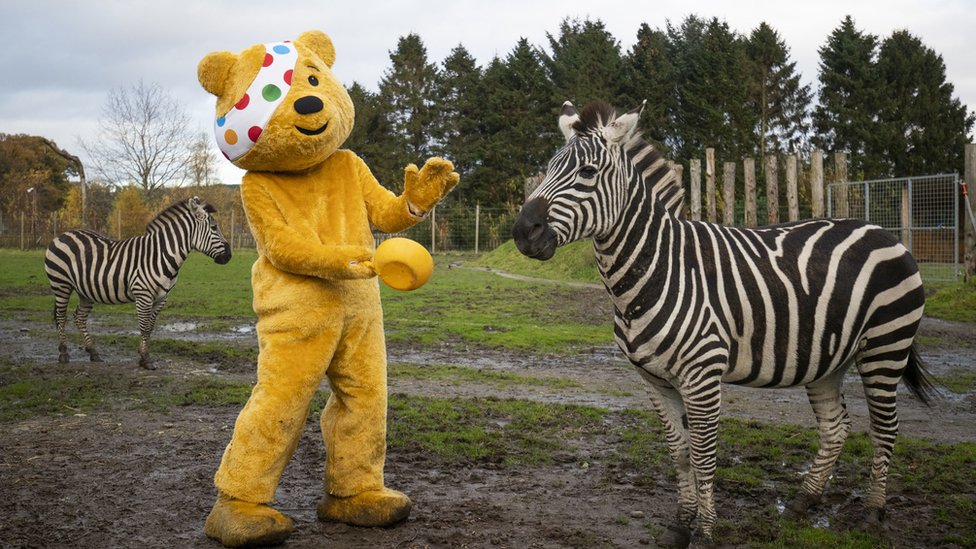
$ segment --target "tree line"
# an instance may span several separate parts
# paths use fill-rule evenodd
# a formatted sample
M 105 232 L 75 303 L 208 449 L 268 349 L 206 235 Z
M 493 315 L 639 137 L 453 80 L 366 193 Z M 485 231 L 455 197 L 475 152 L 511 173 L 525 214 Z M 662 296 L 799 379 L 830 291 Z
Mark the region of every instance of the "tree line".
M 765 22 L 744 36 L 722 20 L 690 15 L 678 24 L 667 23 L 663 29 L 640 25 L 634 45 L 626 51 L 600 20 L 564 20 L 543 48 L 521 38 L 510 52 L 480 67 L 463 45 L 457 45 L 439 65 L 430 61 L 420 35 L 401 36 L 375 93 L 355 82 L 350 89 L 357 108 L 357 126 L 346 145 L 364 157 L 383 182 L 398 182 L 403 164 L 438 154 L 453 159 L 464 181 L 452 199 L 496 206 L 520 203 L 522 180 L 544 170 L 544 163 L 561 141 L 554 122 L 563 100 L 580 106 L 591 100 L 605 100 L 626 111 L 647 101 L 641 119 L 646 136 L 681 164 L 703 156 L 705 148 L 714 147 L 717 157 L 733 160 L 776 153 L 793 153 L 816 147 L 827 152 L 849 152 L 852 180 L 963 171 L 963 150 L 975 117 L 953 94 L 941 56 L 907 31 L 900 30 L 883 39 L 858 29 L 850 16 L 845 17 L 820 48 L 817 102 L 809 85 L 803 85 L 784 38 Z
M 703 157 L 706 148 L 713 148 L 718 159 L 732 160 L 778 153 L 804 153 L 811 147 L 850 154 L 850 180 L 963 171 L 963 149 L 976 118 L 955 96 L 941 56 L 908 31 L 898 30 L 883 38 L 866 33 L 847 15 L 820 47 L 816 100 L 810 85 L 803 84 L 785 39 L 766 22 L 743 35 L 722 20 L 691 15 L 679 22 L 667 21 L 662 29 L 642 24 L 631 47 L 626 52 L 600 19 L 565 19 L 541 46 L 522 38 L 508 52 L 480 65 L 462 43 L 438 63 L 430 59 L 421 36 L 411 33 L 399 39 L 375 91 L 357 81 L 348 86 L 358 117 L 346 146 L 363 156 L 380 181 L 398 191 L 404 166 L 437 154 L 453 160 L 463 182 L 448 199 L 455 205 L 516 208 L 521 202 L 523 180 L 545 171 L 545 163 L 562 141 L 555 122 L 561 104 L 568 99 L 579 107 L 592 100 L 605 100 L 626 111 L 647 101 L 640 120 L 646 137 L 687 168 L 688 160 Z M 158 85 L 141 83 L 109 93 L 97 137 L 81 144 L 91 160 L 86 225 L 114 234 L 111 224 L 117 201 L 124 198 L 129 212 L 138 198 L 148 210 L 158 210 L 173 193 L 170 187 L 188 184 L 200 188 L 216 182 L 216 157 L 209 135 L 190 136 L 187 112 Z M 77 169 L 35 137 L 0 135 L 0 224 L 32 208 L 34 217 L 61 210 L 66 224 L 80 223 L 80 208 L 67 180 Z M 34 187 L 41 191 L 32 197 L 25 190 Z

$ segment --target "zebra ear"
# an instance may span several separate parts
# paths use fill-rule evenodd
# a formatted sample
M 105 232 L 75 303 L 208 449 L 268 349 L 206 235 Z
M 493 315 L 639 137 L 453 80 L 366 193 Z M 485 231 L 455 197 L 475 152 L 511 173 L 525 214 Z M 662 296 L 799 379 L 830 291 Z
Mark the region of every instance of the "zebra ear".
M 575 135 L 574 124 L 581 119 L 575 108 L 570 101 L 566 101 L 562 106 L 558 122 L 559 127 L 567 141 L 568 141 Z
M 631 137 L 636 130 L 640 115 L 646 103 L 646 99 L 640 106 L 618 117 L 605 128 L 604 135 L 610 142 L 618 144 L 625 142 Z

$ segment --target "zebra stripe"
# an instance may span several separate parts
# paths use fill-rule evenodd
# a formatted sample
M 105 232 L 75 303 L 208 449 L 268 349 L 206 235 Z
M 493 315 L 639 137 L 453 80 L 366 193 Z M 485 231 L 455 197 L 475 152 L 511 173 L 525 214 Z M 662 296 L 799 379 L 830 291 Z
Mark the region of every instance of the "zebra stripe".
M 150 222 L 144 235 L 122 240 L 115 240 L 89 230 L 73 230 L 58 236 L 48 247 L 45 257 L 45 268 L 55 299 L 54 314 L 59 333 L 59 362 L 68 362 L 65 329 L 68 302 L 72 293 L 77 292 L 80 300 L 73 319 L 83 337 L 83 344 L 92 361 L 101 361 L 87 328 L 87 318 L 94 303 L 109 304 L 136 302 L 141 336 L 140 351 L 140 366 L 151 368 L 148 353 L 148 340 L 154 328 L 155 320 L 176 280 L 180 267 L 193 249 L 212 257 L 219 264 L 227 263 L 231 256 L 230 245 L 223 237 L 212 214 L 216 209 L 194 197 L 170 206 Z
M 886 473 L 897 428 L 895 408 L 896 385 L 903 377 L 910 391 L 924 401 L 932 388 L 912 346 L 924 307 L 924 292 L 916 264 L 906 249 L 889 232 L 858 220 L 815 219 L 755 229 L 728 227 L 682 219 L 683 188 L 662 156 L 640 136 L 636 126 L 639 110 L 618 116 L 606 103 L 593 103 L 578 113 L 568 104 L 563 107 L 559 124 L 568 141 L 550 160 L 545 179 L 524 204 L 512 232 L 519 250 L 530 258 L 549 259 L 558 245 L 592 237 L 600 273 L 614 306 L 614 330 L 618 345 L 654 389 L 652 401 L 664 424 L 668 446 L 679 470 L 678 532 L 688 532 L 695 517 L 705 537 L 710 537 L 715 518 L 712 490 L 722 382 L 758 387 L 806 386 L 819 426 L 821 445 L 813 466 L 790 510 L 800 514 L 819 498 L 851 424 L 840 391 L 844 372 L 854 363 L 861 375 L 871 417 L 871 434 L 875 449 L 871 489 L 866 500 L 870 518 L 880 519 L 884 510 Z

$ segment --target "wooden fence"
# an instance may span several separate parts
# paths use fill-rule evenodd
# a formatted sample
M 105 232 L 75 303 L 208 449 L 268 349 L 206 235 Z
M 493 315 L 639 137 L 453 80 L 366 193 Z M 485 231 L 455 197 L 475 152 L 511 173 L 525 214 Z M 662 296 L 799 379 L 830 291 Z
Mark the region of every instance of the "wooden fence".
M 689 164 L 689 188 L 687 214 L 690 219 L 751 227 L 801 219 L 801 205 L 803 217 L 823 217 L 825 213 L 825 174 L 823 153 L 818 150 L 810 151 L 808 165 L 802 166 L 799 154 L 764 156 L 761 173 L 765 181 L 765 193 L 760 193 L 757 187 L 757 167 L 755 158 L 743 158 L 740 169 L 738 162 L 724 162 L 722 166 L 721 181 L 717 181 L 718 169 L 713 148 L 706 148 L 703 171 L 701 159 L 690 159 Z M 832 182 L 847 182 L 847 153 L 840 152 L 833 155 Z M 684 165 L 673 163 L 673 167 L 683 181 Z M 781 212 L 781 199 L 785 199 L 786 210 Z M 846 212 L 835 212 L 838 217 L 846 217 Z M 737 185 L 736 179 L 741 174 L 742 186 Z M 780 185 L 781 172 L 786 185 Z M 704 197 L 701 189 L 704 178 Z

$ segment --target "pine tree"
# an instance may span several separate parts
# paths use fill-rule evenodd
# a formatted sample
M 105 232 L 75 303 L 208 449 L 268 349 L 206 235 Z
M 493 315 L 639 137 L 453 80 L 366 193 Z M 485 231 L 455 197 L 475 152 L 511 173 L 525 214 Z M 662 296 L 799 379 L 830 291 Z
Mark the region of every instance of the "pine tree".
M 483 204 L 496 207 L 520 204 L 523 199 L 524 178 L 543 172 L 546 162 L 561 140 L 556 124 L 559 105 L 552 102 L 553 88 L 542 65 L 539 53 L 523 37 L 504 61 L 495 58 L 485 70 L 483 84 L 488 93 L 480 118 L 480 133 L 483 137 L 480 152 L 481 161 L 468 180 L 475 193 L 475 198 Z
M 568 99 L 579 107 L 590 101 L 603 100 L 620 107 L 625 67 L 619 44 L 600 21 L 564 19 L 561 24 L 558 38 L 547 32 L 552 55 L 543 54 L 542 59 L 555 89 L 553 103 L 560 104 Z
M 641 125 L 647 138 L 666 148 L 674 134 L 674 122 L 672 118 L 677 109 L 676 91 L 677 75 L 669 54 L 669 44 L 667 34 L 659 30 L 653 30 L 645 23 L 638 29 L 636 42 L 625 58 L 625 75 L 622 92 L 627 104 L 618 107 L 636 106 L 646 101 L 641 118 Z
M 851 17 L 847 16 L 828 38 L 827 42 L 819 51 L 821 59 L 819 77 L 820 82 L 819 103 L 812 116 L 816 136 L 813 140 L 814 144 L 827 151 L 847 151 L 850 155 L 850 165 L 849 174 L 852 179 L 877 177 L 884 171 L 877 157 L 870 155 L 871 151 L 877 149 L 877 115 L 881 95 L 875 61 L 877 48 L 877 37 L 857 30 Z
M 679 29 L 668 25 L 668 33 L 674 64 L 678 74 L 677 89 L 676 135 L 673 143 L 678 158 L 700 158 L 707 147 L 715 147 L 719 158 L 739 158 L 755 150 L 756 139 L 754 134 L 755 120 L 749 101 L 748 67 L 744 39 L 730 29 L 727 23 L 716 18 L 706 21 L 695 16 L 688 16 Z
M 752 71 L 752 101 L 758 121 L 757 130 L 760 159 L 770 151 L 796 151 L 808 132 L 807 120 L 811 99 L 810 85 L 800 85 L 800 76 L 796 72 L 796 63 L 789 61 L 789 49 L 778 33 L 763 21 L 750 35 L 746 48 Z
M 343 146 L 353 151 L 365 161 L 374 175 L 384 186 L 399 191 L 402 184 L 402 170 L 409 161 L 403 153 L 395 154 L 397 147 L 403 146 L 395 140 L 391 122 L 390 106 L 377 94 L 372 93 L 355 81 L 348 91 L 353 102 L 356 114 L 353 129 Z
M 427 60 L 427 51 L 420 37 L 412 33 L 399 39 L 397 49 L 390 55 L 392 66 L 385 73 L 379 85 L 380 98 L 391 107 L 388 113 L 395 144 L 395 148 L 388 152 L 403 165 L 410 163 L 423 163 L 431 154 L 431 145 L 430 126 L 432 119 L 431 109 L 434 85 L 437 75 L 437 68 Z
M 435 141 L 434 152 L 453 161 L 455 168 L 464 180 L 470 175 L 480 159 L 479 151 L 484 137 L 479 131 L 479 119 L 485 103 L 486 91 L 482 83 L 482 71 L 468 51 L 459 44 L 443 62 L 435 84 L 434 118 L 431 133 Z M 468 193 L 466 185 L 458 188 L 452 194 L 453 200 L 463 201 Z
M 920 39 L 905 31 L 897 31 L 882 42 L 879 52 L 877 70 L 880 86 L 884 91 L 880 101 L 877 150 L 873 152 L 877 155 L 886 175 L 896 177 L 956 172 L 962 173 L 964 148 L 968 140 L 967 135 L 973 126 L 974 118 L 953 94 L 953 85 L 946 82 L 945 67 L 942 57 L 922 43 Z

